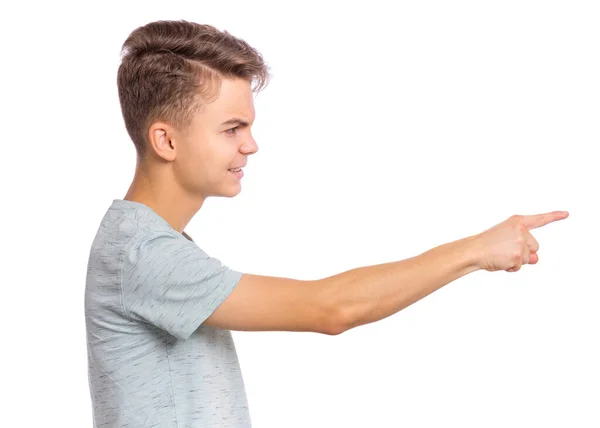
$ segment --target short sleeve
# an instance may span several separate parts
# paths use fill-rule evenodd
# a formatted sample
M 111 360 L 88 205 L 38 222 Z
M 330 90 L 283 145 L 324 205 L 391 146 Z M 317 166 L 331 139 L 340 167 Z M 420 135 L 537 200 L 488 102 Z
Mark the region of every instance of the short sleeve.
M 125 313 L 132 317 L 149 323 L 184 341 L 200 326 L 231 293 L 241 278 L 242 273 L 228 268 L 218 260 L 207 255 L 196 243 L 168 232 L 154 232 L 151 236 L 135 240 L 125 252 L 121 269 L 122 299 Z

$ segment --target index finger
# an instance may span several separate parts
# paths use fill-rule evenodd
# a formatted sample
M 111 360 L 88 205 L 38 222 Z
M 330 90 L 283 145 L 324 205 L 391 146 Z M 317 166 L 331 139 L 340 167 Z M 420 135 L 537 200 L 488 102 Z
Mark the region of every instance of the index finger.
M 566 211 L 555 211 L 549 213 L 534 215 L 529 215 L 523 216 L 523 224 L 529 229 L 535 229 L 553 222 L 567 218 L 570 214 Z

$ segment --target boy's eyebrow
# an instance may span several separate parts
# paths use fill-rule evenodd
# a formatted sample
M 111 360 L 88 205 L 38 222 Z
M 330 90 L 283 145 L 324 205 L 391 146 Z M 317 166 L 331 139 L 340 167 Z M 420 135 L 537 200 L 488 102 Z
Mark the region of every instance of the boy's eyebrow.
M 227 125 L 235 125 L 248 126 L 249 124 L 249 123 L 241 119 L 237 118 L 233 118 L 226 121 L 221 124 L 222 126 Z

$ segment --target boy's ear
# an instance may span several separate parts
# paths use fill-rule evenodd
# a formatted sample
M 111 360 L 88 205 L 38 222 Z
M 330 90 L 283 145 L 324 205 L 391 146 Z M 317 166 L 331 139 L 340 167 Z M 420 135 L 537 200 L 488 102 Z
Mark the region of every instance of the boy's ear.
M 174 140 L 174 133 L 172 128 L 168 124 L 157 122 L 151 126 L 148 132 L 148 136 L 149 148 L 158 156 L 168 161 L 173 161 L 176 157 L 176 146 Z

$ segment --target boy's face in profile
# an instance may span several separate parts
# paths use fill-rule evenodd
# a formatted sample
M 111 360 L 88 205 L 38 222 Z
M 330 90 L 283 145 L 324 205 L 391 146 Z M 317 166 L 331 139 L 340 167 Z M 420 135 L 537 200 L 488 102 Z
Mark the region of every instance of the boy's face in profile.
M 233 168 L 246 166 L 248 155 L 258 152 L 257 145 L 251 134 L 251 127 L 255 118 L 253 98 L 250 82 L 242 79 L 222 79 L 218 98 L 202 108 L 194 117 L 187 130 L 171 130 L 171 140 L 175 143 L 176 155 L 172 163 L 175 177 L 181 187 L 193 197 L 225 196 L 232 197 L 238 194 L 241 189 L 240 175 L 228 170 Z

